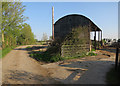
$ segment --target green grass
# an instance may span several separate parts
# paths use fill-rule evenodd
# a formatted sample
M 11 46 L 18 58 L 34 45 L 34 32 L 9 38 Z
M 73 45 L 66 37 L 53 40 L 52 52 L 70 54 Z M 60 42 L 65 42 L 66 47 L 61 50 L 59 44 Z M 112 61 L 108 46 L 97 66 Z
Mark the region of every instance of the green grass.
M 93 51 L 95 51 L 95 49 L 90 50 Z
M 1 54 L 2 52 L 2 56 L 0 56 L 0 58 L 2 58 L 6 55 L 12 50 L 16 47 L 8 47 L 3 49 L 2 48 Z
M 96 56 L 97 54 L 92 51 L 90 52 L 88 52 L 86 56 Z
M 2 58 L 2 50 L 0 50 L 0 58 Z
M 120 84 L 120 66 L 118 70 L 115 70 L 114 66 L 113 69 L 112 67 L 108 73 L 107 72 L 106 78 L 106 82 L 109 84 Z
M 2 49 L 2 57 L 3 57 L 13 49 L 9 47 L 8 47 L 4 49 Z

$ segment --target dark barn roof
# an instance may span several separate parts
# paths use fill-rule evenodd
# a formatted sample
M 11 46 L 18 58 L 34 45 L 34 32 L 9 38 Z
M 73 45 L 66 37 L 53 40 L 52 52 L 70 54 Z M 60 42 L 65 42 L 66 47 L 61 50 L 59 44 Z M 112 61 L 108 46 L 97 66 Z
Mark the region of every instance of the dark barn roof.
M 65 19 L 63 18 L 68 18 L 72 17 L 73 20 L 76 16 L 77 17 L 79 18 L 80 17 L 86 19 L 84 20 L 88 20 L 89 24 L 92 24 L 90 25 L 91 27 L 91 31 L 95 31 L 95 27 L 96 29 L 96 31 L 101 31 L 101 29 L 96 25 L 88 18 L 82 15 L 76 14 L 70 14 L 72 15 L 67 15 L 63 17 L 56 21 L 54 25 L 60 24 L 59 23 L 63 20 Z M 84 22 L 84 21 L 83 20 L 83 22 Z

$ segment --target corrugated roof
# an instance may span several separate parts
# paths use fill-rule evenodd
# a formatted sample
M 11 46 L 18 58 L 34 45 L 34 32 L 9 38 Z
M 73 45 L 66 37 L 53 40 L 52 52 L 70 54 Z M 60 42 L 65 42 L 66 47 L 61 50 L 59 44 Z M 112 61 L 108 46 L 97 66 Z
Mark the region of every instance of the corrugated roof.
M 90 21 L 91 25 L 90 24 L 91 28 L 91 31 L 95 31 L 96 28 L 96 31 L 101 31 L 101 29 L 96 25 L 88 18 L 82 15 L 76 14 L 69 14 L 71 15 L 67 15 L 61 18 L 54 23 L 56 24 L 61 20 L 67 17 L 74 16 L 78 16 L 83 17 L 89 21 Z

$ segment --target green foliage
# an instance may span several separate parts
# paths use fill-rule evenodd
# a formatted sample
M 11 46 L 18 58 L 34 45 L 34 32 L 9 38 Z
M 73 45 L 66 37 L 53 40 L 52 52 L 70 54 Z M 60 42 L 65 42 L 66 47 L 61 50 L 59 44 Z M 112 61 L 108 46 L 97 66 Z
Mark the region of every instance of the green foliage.
M 29 55 L 39 61 L 50 62 L 55 62 L 63 60 L 63 58 L 59 55 L 57 55 L 53 54 L 55 55 L 51 55 L 48 53 L 43 53 L 41 54 L 37 53 L 33 53 Z
M 20 31 L 21 34 L 20 35 L 18 38 L 18 42 L 17 40 L 18 44 L 23 44 L 21 45 L 26 44 L 34 44 L 35 43 L 34 34 L 32 33 L 30 25 L 29 25 L 25 23 L 24 22 L 23 27 Z M 26 33 L 27 33 L 27 34 L 26 35 Z
M 22 5 L 22 2 L 2 2 L 2 25 L 1 25 L 2 27 L 0 28 L 1 32 L 1 34 L 2 40 L 1 38 L 2 44 L 2 57 L 3 57 L 14 48 L 18 45 L 27 44 L 31 44 L 35 42 L 34 40 L 34 36 L 31 30 L 31 29 L 30 25 L 27 24 L 23 22 L 27 20 L 25 19 L 29 19 L 23 15 L 23 13 L 25 10 L 25 6 Z M 1 20 L 1 16 L 0 18 Z
M 40 51 L 34 53 L 33 51 L 32 54 L 29 55 L 39 61 L 50 62 L 55 62 L 63 60 L 62 56 L 61 58 L 59 51 L 58 53 L 59 49 L 57 45 L 57 47 L 55 46 L 51 46 L 53 47 L 49 47 L 48 50 L 42 53 L 40 53 Z
M 29 25 L 23 22 L 26 21 L 27 17 L 24 16 L 23 13 L 25 10 L 25 6 L 22 5 L 22 2 L 2 2 L 2 26 L 1 30 L 2 34 L 1 32 L 2 36 L 2 48 L 4 49 L 12 46 L 15 47 L 17 45 L 27 44 L 31 44 L 35 42 L 34 38 L 34 34 L 32 33 L 30 25 Z
M 86 44 L 86 42 L 89 41 L 85 38 L 87 37 L 83 37 L 86 35 L 83 35 L 85 31 L 87 35 L 86 29 L 87 30 L 88 29 L 85 25 L 84 27 L 73 28 L 71 32 L 65 37 L 63 44 L 67 45 L 71 45 L 82 44 Z M 82 35 L 81 36 L 81 34 L 82 34 Z
M 93 51 L 95 51 L 95 49 L 90 50 Z
M 87 56 L 96 56 L 97 54 L 91 51 L 92 52 L 88 52 Z

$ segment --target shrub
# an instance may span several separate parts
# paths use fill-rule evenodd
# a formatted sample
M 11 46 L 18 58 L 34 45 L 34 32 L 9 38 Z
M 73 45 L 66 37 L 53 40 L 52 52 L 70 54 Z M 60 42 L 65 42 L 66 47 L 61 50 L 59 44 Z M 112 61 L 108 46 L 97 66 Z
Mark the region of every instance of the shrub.
M 90 56 L 96 56 L 97 54 L 91 51 L 92 52 L 89 52 L 85 55 Z

